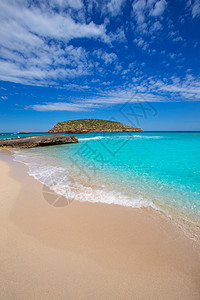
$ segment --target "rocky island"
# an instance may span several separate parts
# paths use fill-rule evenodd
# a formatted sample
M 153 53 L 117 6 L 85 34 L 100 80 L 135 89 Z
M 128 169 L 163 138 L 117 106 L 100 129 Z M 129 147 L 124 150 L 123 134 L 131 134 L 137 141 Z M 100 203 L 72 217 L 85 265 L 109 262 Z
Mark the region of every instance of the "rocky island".
M 97 119 L 81 119 L 77 120 L 73 120 L 56 123 L 53 128 L 48 131 L 48 132 L 53 133 L 78 133 L 99 132 L 135 132 L 140 131 L 138 132 L 144 131 L 140 128 L 137 128 L 130 126 L 125 125 L 119 122 L 105 120 Z
M 53 134 L 51 135 L 44 135 L 32 136 L 9 139 L 6 139 L 0 140 L 0 148 L 30 148 L 39 146 L 43 146 L 56 145 L 72 143 L 77 143 L 79 139 L 75 136 L 69 136 L 58 134 Z

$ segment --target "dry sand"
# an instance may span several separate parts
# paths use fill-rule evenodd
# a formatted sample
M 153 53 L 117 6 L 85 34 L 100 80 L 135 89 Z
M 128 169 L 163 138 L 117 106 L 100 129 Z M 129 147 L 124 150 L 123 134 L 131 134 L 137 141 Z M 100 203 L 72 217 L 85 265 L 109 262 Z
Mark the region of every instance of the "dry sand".
M 171 299 L 200 299 L 200 258 L 198 245 L 185 237 L 175 224 L 165 217 L 156 212 L 145 209 L 134 209 L 115 205 L 83 203 L 75 201 L 69 205 L 61 208 L 57 208 L 49 204 L 43 192 L 44 186 L 26 174 L 26 166 L 12 161 L 10 156 L 1 154 L 0 169 L 0 299 L 68 299 L 143 299 Z

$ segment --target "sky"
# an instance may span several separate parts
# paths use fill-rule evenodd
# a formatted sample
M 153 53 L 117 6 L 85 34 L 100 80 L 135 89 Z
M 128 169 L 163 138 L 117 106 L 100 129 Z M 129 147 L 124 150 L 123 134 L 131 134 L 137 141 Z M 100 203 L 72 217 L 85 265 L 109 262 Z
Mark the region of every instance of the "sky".
M 58 0 L 0 0 L 0 132 L 39 131 L 47 131 L 57 122 L 68 120 L 87 118 L 97 118 L 117 121 L 146 130 L 200 130 L 200 0 Z

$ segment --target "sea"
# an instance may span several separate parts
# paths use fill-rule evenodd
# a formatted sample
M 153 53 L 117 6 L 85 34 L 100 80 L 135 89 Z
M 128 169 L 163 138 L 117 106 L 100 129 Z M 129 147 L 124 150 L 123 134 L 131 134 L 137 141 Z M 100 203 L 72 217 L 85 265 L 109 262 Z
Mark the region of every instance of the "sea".
M 67 199 L 67 201 L 54 203 L 55 208 L 60 209 L 74 201 L 82 201 L 106 203 L 137 208 L 145 208 L 158 211 L 180 224 L 200 228 L 200 132 L 125 132 L 123 133 L 97 133 L 77 134 L 79 143 L 54 146 L 11 150 L 14 160 L 28 165 L 28 174 L 41 182 L 52 191 Z M 0 134 L 0 139 L 27 136 L 32 134 Z

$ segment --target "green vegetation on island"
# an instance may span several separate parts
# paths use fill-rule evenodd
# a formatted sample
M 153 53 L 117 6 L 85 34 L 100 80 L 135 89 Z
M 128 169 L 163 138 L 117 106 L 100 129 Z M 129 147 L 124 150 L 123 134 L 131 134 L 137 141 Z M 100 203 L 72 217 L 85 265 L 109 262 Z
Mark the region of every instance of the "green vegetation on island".
M 119 122 L 97 119 L 79 119 L 77 120 L 73 120 L 56 123 L 53 128 L 48 131 L 51 132 L 57 132 L 74 133 L 95 132 L 127 132 L 144 131 L 140 128 L 137 128 L 130 126 L 125 125 Z

